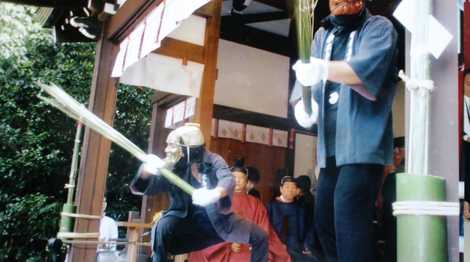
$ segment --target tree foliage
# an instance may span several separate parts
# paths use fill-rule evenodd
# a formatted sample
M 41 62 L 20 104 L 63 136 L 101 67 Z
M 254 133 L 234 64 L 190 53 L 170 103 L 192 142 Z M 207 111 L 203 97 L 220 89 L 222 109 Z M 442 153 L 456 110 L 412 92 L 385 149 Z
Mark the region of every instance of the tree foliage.
M 0 74 L 0 261 L 44 261 L 46 241 L 57 233 L 61 204 L 66 200 L 66 192 L 64 186 L 68 179 L 76 123 L 57 110 L 41 102 L 36 96 L 39 91 L 35 81 L 54 82 L 81 102 L 86 104 L 90 91 L 90 86 L 94 63 L 94 44 L 83 44 L 77 43 L 55 44 L 50 30 L 43 29 L 31 20 L 34 9 L 8 4 L 0 3 Z M 142 148 L 146 150 L 151 108 L 150 103 L 152 92 L 122 85 L 118 90 L 117 113 L 115 117 L 115 127 Z M 140 199 L 131 196 L 127 186 L 139 163 L 127 153 L 113 146 L 110 162 L 108 185 L 108 206 L 113 217 L 124 219 L 128 210 L 139 210 Z

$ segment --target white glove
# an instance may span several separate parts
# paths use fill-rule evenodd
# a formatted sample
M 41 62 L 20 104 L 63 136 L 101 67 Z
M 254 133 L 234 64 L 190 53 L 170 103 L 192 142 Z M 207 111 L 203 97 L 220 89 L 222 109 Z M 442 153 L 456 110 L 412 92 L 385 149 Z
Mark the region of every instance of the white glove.
M 143 169 L 144 172 L 147 173 L 154 175 L 158 175 L 160 174 L 159 169 L 164 167 L 165 166 L 165 162 L 154 154 L 149 154 L 145 156 L 145 157 Z
M 309 116 L 305 111 L 305 107 L 304 106 L 303 99 L 300 100 L 295 104 L 294 111 L 295 118 L 298 124 L 304 128 L 308 129 L 308 128 L 312 127 L 313 124 L 317 122 L 318 116 L 318 105 L 314 99 L 312 98 L 311 102 L 312 106 L 312 112 Z
M 310 63 L 303 63 L 302 61 L 298 60 L 292 67 L 296 74 L 297 80 L 304 86 L 312 86 L 318 83 L 327 79 L 328 75 L 328 61 L 312 57 L 310 59 Z
M 221 195 L 221 192 L 217 189 L 200 188 L 193 191 L 192 196 L 192 200 L 193 204 L 205 207 L 216 202 L 220 199 Z

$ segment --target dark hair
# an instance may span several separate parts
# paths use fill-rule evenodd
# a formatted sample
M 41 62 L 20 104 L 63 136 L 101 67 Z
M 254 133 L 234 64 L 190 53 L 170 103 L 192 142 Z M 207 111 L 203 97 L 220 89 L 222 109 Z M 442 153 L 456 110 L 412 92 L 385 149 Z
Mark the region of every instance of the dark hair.
M 244 174 L 248 177 L 249 175 L 249 171 L 246 167 L 240 166 L 234 166 L 230 168 L 231 172 L 239 172 Z
M 246 167 L 246 168 L 248 172 L 248 180 L 256 184 L 257 183 L 260 181 L 260 173 L 258 169 L 256 169 L 258 168 L 251 166 Z
M 470 74 L 470 68 L 465 68 L 463 72 L 464 76 L 467 76 L 465 75 Z
M 402 137 L 398 137 L 394 138 L 393 145 L 394 143 L 394 148 L 404 148 L 405 146 L 405 139 L 402 135 Z
M 311 181 L 310 177 L 309 177 L 305 175 L 303 175 L 296 177 L 295 180 L 299 188 L 304 192 L 308 192 L 310 189 L 311 185 Z
M 297 183 L 295 179 L 291 176 L 284 176 L 281 180 L 280 185 L 282 186 L 285 184 L 283 183 L 291 182 L 295 183 L 297 186 Z

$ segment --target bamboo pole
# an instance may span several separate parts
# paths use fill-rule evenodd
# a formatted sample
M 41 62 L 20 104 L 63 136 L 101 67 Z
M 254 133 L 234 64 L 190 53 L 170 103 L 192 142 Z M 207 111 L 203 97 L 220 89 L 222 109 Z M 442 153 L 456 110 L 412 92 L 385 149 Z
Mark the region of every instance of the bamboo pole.
M 411 35 L 410 58 L 410 79 L 404 78 L 410 93 L 410 117 L 409 122 L 406 172 L 396 176 L 397 201 L 394 205 L 395 214 L 401 213 L 395 208 L 404 203 L 416 201 L 418 208 L 414 207 L 398 215 L 397 220 L 397 262 L 444 262 L 448 261 L 446 214 L 448 210 L 439 216 L 429 210 L 423 210 L 423 206 L 429 205 L 433 207 L 433 203 L 443 203 L 446 199 L 445 179 L 438 176 L 432 176 L 429 172 L 430 116 L 431 94 L 433 86 L 431 78 L 431 62 L 430 55 L 427 49 L 429 31 L 429 17 L 432 13 L 432 0 L 414 0 L 413 30 Z M 418 210 L 422 214 L 416 215 Z
M 77 171 L 79 155 L 80 139 L 83 127 L 83 125 L 81 122 L 77 122 L 77 127 L 76 134 L 74 142 L 74 146 L 73 151 L 71 167 L 69 177 L 69 183 L 65 186 L 68 190 L 67 200 L 67 204 L 73 204 L 74 195 L 75 191 L 76 183 L 75 183 Z
M 59 232 L 69 232 L 73 231 L 73 226 L 75 221 L 73 217 L 65 215 L 63 214 L 75 213 L 76 207 L 74 204 L 74 198 L 76 183 L 75 183 L 78 166 L 80 139 L 83 125 L 77 120 L 77 126 L 75 138 L 71 165 L 68 184 L 64 185 L 67 190 L 67 200 L 62 209 Z
M 303 63 L 309 63 L 311 55 L 311 47 L 313 39 L 314 21 L 314 11 L 319 0 L 295 0 L 294 5 L 294 14 L 295 22 L 297 33 L 297 39 L 299 58 Z M 302 86 L 302 95 L 305 112 L 309 115 L 311 115 L 313 111 L 311 98 L 312 100 L 311 86 Z

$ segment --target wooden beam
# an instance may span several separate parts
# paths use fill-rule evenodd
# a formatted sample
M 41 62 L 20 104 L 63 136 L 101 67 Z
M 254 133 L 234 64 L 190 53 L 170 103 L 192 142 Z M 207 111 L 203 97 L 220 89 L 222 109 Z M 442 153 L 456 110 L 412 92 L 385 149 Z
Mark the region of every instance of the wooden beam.
M 111 142 L 107 139 L 92 131 L 86 129 L 83 143 L 76 199 L 77 209 L 78 213 L 94 215 L 98 216 L 102 214 L 102 207 L 103 199 L 106 188 L 106 180 L 108 172 L 108 165 Z M 115 56 L 119 48 L 103 37 L 97 43 L 95 67 L 93 77 L 90 94 L 90 102 L 89 109 L 99 117 L 109 124 L 112 125 L 116 102 L 116 91 L 115 80 L 110 78 Z M 71 254 L 72 261 L 77 262 L 94 261 L 96 258 L 96 246 L 75 244 L 72 245 Z M 98 232 L 99 226 L 99 221 L 83 219 L 78 218 L 75 224 L 75 232 Z
M 106 38 L 116 43 L 122 41 L 139 23 L 141 21 L 145 18 L 147 14 L 159 5 L 163 0 L 128 0 L 120 7 L 115 15 L 111 17 L 108 23 L 108 29 L 105 35 Z
M 292 1 L 290 0 L 254 0 L 256 1 L 270 6 L 284 10 L 287 10 L 287 6 L 286 1 Z
M 174 39 L 170 38 L 166 38 L 161 42 L 161 47 L 152 52 L 167 56 L 189 60 L 199 63 L 204 64 L 205 61 L 204 56 L 205 51 L 203 46 L 201 46 L 194 44 Z
M 40 7 L 64 8 L 73 8 L 86 7 L 87 0 L 76 0 L 72 1 L 68 0 L 1 0 L 4 2 L 8 2 L 21 5 L 28 5 Z
M 207 148 L 210 148 L 213 108 L 215 92 L 215 84 L 217 77 L 217 65 L 218 47 L 220 31 L 221 17 L 222 0 L 213 0 L 213 16 L 207 19 L 205 39 L 204 54 L 205 64 L 201 88 L 200 95 L 197 104 L 197 108 L 195 118 L 194 118 L 196 122 L 200 123 L 202 131 L 204 135 Z
M 215 14 L 214 9 L 214 2 L 212 1 L 207 4 L 203 6 L 197 10 L 196 10 L 194 14 L 203 17 L 207 17 L 205 18 L 211 17 Z
M 244 24 L 260 22 L 266 22 L 276 20 L 286 19 L 289 18 L 288 13 L 284 11 L 280 11 L 276 12 L 259 13 L 255 14 L 246 14 L 236 15 L 224 16 L 224 21 L 227 20 L 233 20 L 234 22 Z
M 288 37 L 286 37 L 261 30 L 245 25 L 235 21 L 231 18 L 226 17 L 222 17 L 221 32 L 221 38 L 227 40 L 260 49 L 270 52 L 280 54 L 286 56 L 290 56 L 295 53 L 295 49 L 292 43 Z

